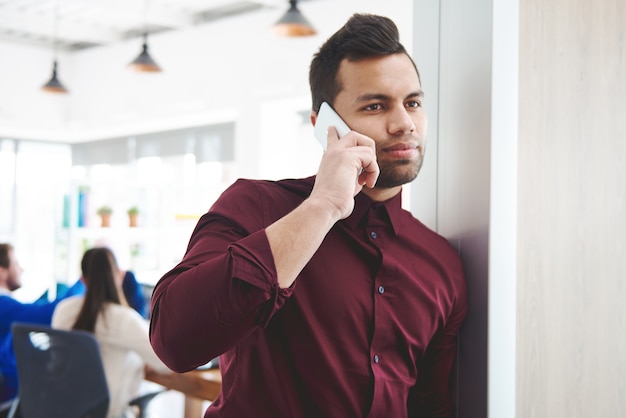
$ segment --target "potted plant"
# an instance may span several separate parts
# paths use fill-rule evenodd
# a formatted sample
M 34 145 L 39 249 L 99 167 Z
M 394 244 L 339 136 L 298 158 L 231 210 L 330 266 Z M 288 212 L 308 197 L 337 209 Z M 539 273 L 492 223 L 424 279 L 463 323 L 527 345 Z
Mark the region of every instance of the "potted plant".
M 110 206 L 105 205 L 101 207 L 97 210 L 97 214 L 100 216 L 101 220 L 101 227 L 109 227 L 110 225 L 111 217 L 113 210 Z
M 127 211 L 127 212 L 129 219 L 129 226 L 132 227 L 137 227 L 138 221 L 139 210 L 137 206 L 131 206 Z

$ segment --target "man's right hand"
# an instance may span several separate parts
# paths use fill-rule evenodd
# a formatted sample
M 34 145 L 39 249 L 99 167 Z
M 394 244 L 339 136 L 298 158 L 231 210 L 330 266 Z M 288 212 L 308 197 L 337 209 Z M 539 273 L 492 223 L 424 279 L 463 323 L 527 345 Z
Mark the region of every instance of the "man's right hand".
M 372 139 L 355 131 L 351 131 L 340 139 L 335 128 L 331 126 L 328 131 L 328 145 L 320 163 L 314 187 L 309 199 L 318 199 L 322 200 L 319 204 L 330 204 L 335 207 L 337 220 L 344 219 L 350 215 L 354 206 L 354 197 L 365 187 L 373 188 L 379 175 L 379 168 L 376 160 L 375 143 Z

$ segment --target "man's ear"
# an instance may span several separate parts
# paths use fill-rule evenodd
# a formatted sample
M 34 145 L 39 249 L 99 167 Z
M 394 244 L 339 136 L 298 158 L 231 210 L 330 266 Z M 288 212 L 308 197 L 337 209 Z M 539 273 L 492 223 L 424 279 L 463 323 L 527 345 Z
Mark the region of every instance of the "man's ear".
M 314 111 L 311 111 L 310 116 L 310 120 L 313 126 L 315 126 L 317 118 L 318 113 Z

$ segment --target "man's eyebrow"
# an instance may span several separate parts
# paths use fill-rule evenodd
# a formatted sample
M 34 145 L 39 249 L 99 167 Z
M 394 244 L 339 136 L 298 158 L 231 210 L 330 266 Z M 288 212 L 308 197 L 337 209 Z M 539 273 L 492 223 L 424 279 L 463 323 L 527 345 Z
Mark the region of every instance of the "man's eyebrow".
M 391 100 L 390 96 L 382 94 L 377 94 L 373 93 L 371 94 L 365 94 L 357 97 L 355 102 L 365 102 L 374 100 L 387 101 Z M 417 98 L 421 98 L 424 96 L 424 92 L 420 89 L 407 95 L 404 99 Z
M 373 94 L 365 94 L 357 97 L 355 101 L 358 102 L 365 102 L 375 100 L 383 101 L 387 101 L 390 100 L 390 97 L 386 95 L 382 94 L 377 94 L 371 93 Z

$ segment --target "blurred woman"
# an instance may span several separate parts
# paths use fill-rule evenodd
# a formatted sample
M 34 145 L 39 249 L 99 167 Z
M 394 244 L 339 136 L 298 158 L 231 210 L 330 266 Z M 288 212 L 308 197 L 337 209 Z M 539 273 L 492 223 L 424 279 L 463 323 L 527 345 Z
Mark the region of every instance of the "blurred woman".
M 87 290 L 84 295 L 74 296 L 64 300 L 55 309 L 52 320 L 52 326 L 56 328 L 88 331 L 94 334 L 99 343 L 110 395 L 109 418 L 125 416 L 129 401 L 139 395 L 139 389 L 144 377 L 144 370 L 147 366 L 159 372 L 169 372 L 168 368 L 157 358 L 149 342 L 147 322 L 133 309 L 126 304 L 122 294 L 122 284 L 123 276 L 118 267 L 114 255 L 107 247 L 91 248 L 85 252 L 81 262 L 82 278 Z

